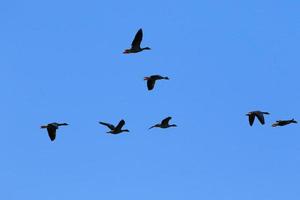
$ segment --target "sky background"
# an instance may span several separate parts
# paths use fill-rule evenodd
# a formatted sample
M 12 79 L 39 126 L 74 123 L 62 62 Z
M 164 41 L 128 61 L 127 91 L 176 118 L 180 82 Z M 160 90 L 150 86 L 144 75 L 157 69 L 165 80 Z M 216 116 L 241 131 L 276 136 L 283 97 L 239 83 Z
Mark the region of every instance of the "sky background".
M 0 2 L 0 72 L 1 108 L 0 119 L 2 124 L 0 147 L 0 200 L 60 200 L 64 199 L 81 200 L 117 199 L 130 200 L 138 199 L 149 200 L 157 199 L 254 200 L 300 200 L 300 140 L 299 125 L 272 128 L 270 124 L 279 119 L 300 119 L 299 103 L 300 99 L 299 61 L 300 35 L 300 0 L 266 0 L 239 1 L 233 0 L 140 1 L 54 0 L 48 1 L 28 0 L 12 0 Z M 138 28 L 143 28 L 144 34 L 142 46 L 149 46 L 153 50 L 129 55 L 121 54 L 129 46 Z M 99 120 L 117 124 L 120 119 L 125 119 L 129 134 L 106 135 L 107 128 L 98 124 Z M 246 112 L 255 110 L 269 111 L 264 127 L 255 121 L 253 127 L 249 126 Z M 59 128 L 56 140 L 52 143 L 42 125 L 52 122 L 66 122 L 71 125 Z M 147 91 L 143 76 L 158 74 L 169 77 L 170 81 L 158 81 L 153 91 Z M 177 128 L 147 130 L 151 126 L 168 116 L 173 116 L 171 123 L 178 124 Z

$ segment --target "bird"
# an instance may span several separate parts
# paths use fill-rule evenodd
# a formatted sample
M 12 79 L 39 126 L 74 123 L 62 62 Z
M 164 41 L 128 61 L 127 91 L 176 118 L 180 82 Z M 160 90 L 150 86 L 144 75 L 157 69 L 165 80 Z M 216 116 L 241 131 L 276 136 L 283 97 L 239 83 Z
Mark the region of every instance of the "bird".
M 160 124 L 156 124 L 156 125 L 150 127 L 149 129 L 151 129 L 155 127 L 160 128 L 166 128 L 173 127 L 177 127 L 177 125 L 175 124 L 171 124 L 170 126 L 169 122 L 172 118 L 173 117 L 168 117 L 164 119 L 163 119 Z
M 147 86 L 148 90 L 152 90 L 154 87 L 156 80 L 164 80 L 162 79 L 166 80 L 170 80 L 169 79 L 168 77 L 164 77 L 160 75 L 152 75 L 148 77 L 144 77 L 144 80 L 147 80 Z
M 284 126 L 292 123 L 296 123 L 298 122 L 294 120 L 294 118 L 290 120 L 279 120 L 272 124 L 272 127 L 280 126 Z
M 52 122 L 54 123 L 50 123 L 46 125 L 42 125 L 41 128 L 47 128 L 47 130 L 49 137 L 51 141 L 54 141 L 56 137 L 56 131 L 59 127 L 60 126 L 66 126 L 70 124 L 64 123 L 60 123 Z
M 151 50 L 151 48 L 147 47 L 141 48 L 140 45 L 143 38 L 143 33 L 142 29 L 139 29 L 134 38 L 132 42 L 131 47 L 130 49 L 125 49 L 123 53 L 126 54 L 132 53 L 136 53 L 140 52 L 144 50 Z
M 264 115 L 265 114 L 269 115 L 271 113 L 259 111 L 253 111 L 248 113 L 245 115 L 249 117 L 249 122 L 250 126 L 252 126 L 255 118 L 256 116 L 262 125 L 264 125 L 265 124 Z
M 120 121 L 116 127 L 113 125 L 108 123 L 102 122 L 98 122 L 101 124 L 106 126 L 111 130 L 106 133 L 109 133 L 114 134 L 118 134 L 122 132 L 129 132 L 129 130 L 127 129 L 122 130 L 122 128 L 125 124 L 125 122 L 123 119 L 121 120 Z

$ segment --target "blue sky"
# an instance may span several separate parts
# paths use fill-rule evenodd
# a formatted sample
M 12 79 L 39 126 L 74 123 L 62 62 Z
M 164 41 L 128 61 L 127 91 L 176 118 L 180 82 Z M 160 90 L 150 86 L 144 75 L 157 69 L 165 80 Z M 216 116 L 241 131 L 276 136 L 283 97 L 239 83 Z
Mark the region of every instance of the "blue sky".
M 12 200 L 25 199 L 31 200 L 76 199 L 147 199 L 268 200 L 298 200 L 300 196 L 300 163 L 299 126 L 294 124 L 286 127 L 271 128 L 271 123 L 276 120 L 294 118 L 300 120 L 299 102 L 300 98 L 299 70 L 300 24 L 300 1 L 256 0 L 247 2 L 230 0 L 224 1 L 140 1 L 41 1 L 33 0 L 23 1 L 13 0 L 0 3 L 0 73 L 2 138 L 0 144 L 1 163 L 0 168 L 0 199 Z M 140 28 L 144 30 L 143 46 L 149 46 L 153 50 L 131 55 L 122 54 L 123 50 L 129 47 L 136 31 Z M 122 118 L 126 120 L 125 127 L 131 130 L 129 134 L 107 135 L 105 127 L 99 125 L 98 121 L 116 123 Z M 66 122 L 71 126 L 60 128 L 55 142 L 51 143 L 45 130 L 39 129 L 40 125 L 55 121 Z M 263 110 L 271 113 L 266 119 L 266 125 L 262 126 L 256 122 L 253 127 L 249 126 L 245 113 L 253 110 Z M 158 74 L 170 77 L 170 81 L 159 81 L 153 91 L 147 91 L 143 76 Z M 147 128 L 168 116 L 173 116 L 172 123 L 176 123 L 179 127 L 165 130 Z

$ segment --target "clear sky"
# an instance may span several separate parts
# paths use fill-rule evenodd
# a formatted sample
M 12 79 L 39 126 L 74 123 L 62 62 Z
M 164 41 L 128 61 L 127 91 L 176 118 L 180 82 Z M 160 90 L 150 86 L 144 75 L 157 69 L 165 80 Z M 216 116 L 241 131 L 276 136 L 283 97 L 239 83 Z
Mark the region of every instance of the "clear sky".
M 300 82 L 299 78 L 300 70 L 299 52 L 300 44 L 300 0 L 254 0 L 250 1 L 222 0 L 181 1 L 167 0 L 138 1 L 58 0 L 45 1 L 33 0 L 12 0 L 0 2 L 0 86 L 1 94 L 0 189 L 0 200 L 82 200 L 117 199 L 128 200 L 141 199 L 145 200 L 170 199 L 174 200 L 191 199 L 220 200 L 300 200 L 300 139 L 299 124 L 282 127 L 272 128 L 271 123 L 277 120 L 294 118 L 300 121 Z M 121 54 L 129 46 L 138 28 L 143 28 L 144 34 L 143 46 L 150 46 L 152 50 L 130 55 Z M 106 127 L 100 126 L 99 121 L 117 123 L 124 118 L 130 134 L 108 135 Z M 68 122 L 69 126 L 60 128 L 55 142 L 51 142 L 45 130 L 40 125 L 55 122 Z M 245 114 L 253 110 L 267 111 L 272 114 L 266 117 L 266 123 L 263 127 L 257 120 L 251 128 Z M 169 77 L 170 81 L 159 81 L 153 91 L 147 91 L 143 76 L 158 74 Z M 178 124 L 177 128 L 147 130 L 151 126 L 168 116 L 173 116 L 171 123 Z

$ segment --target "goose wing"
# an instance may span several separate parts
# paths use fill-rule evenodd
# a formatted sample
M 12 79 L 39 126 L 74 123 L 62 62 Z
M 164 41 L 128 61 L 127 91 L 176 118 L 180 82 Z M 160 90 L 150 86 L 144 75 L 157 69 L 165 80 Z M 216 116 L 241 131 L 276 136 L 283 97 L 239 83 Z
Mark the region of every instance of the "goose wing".
M 121 120 L 118 125 L 117 125 L 115 129 L 117 130 L 121 130 L 125 123 L 125 121 L 123 120 Z
M 114 130 L 115 128 L 115 126 L 111 124 L 103 122 L 98 122 L 101 124 L 108 127 L 110 130 Z
M 154 127 L 159 127 L 160 124 L 156 124 L 152 126 L 148 129 L 156 128 Z
M 143 37 L 143 33 L 142 29 L 139 29 L 134 38 L 131 45 L 133 49 L 134 48 L 140 48 L 140 45 Z
M 255 116 L 254 114 L 250 114 L 248 118 L 250 126 L 252 126 L 254 122 Z
M 154 87 L 156 80 L 151 78 L 148 80 L 147 81 L 147 86 L 148 90 L 152 90 Z
M 54 141 L 56 137 L 56 133 L 57 127 L 50 124 L 50 125 L 47 126 L 47 129 L 49 137 L 51 141 Z
M 163 119 L 161 123 L 163 125 L 161 126 L 165 126 L 168 125 L 170 120 L 171 120 L 171 117 L 166 117 L 168 118 Z
M 263 113 L 258 112 L 260 113 L 255 113 L 256 116 L 262 125 L 266 124 L 265 123 L 264 117 Z

